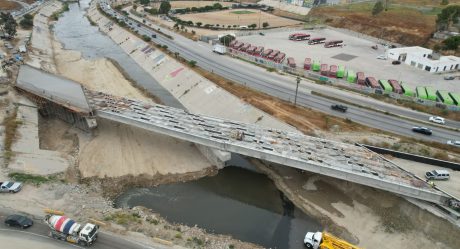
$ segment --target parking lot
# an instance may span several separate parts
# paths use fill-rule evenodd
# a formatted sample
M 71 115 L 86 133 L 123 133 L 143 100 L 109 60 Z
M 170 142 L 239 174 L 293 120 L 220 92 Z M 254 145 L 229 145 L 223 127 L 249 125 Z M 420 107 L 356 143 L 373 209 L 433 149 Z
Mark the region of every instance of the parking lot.
M 323 63 L 330 65 L 343 65 L 347 68 L 357 72 L 361 71 L 365 73 L 365 76 L 372 76 L 378 79 L 393 79 L 404 82 L 415 89 L 416 86 L 433 86 L 433 89 L 460 92 L 460 80 L 443 80 L 444 75 L 437 75 L 421 70 L 415 68 L 405 64 L 397 65 L 392 65 L 391 60 L 379 60 L 376 57 L 385 53 L 385 48 L 379 43 L 377 51 L 371 48 L 376 42 L 331 29 L 322 29 L 320 30 L 289 31 L 265 33 L 265 35 L 254 35 L 237 37 L 237 41 L 248 42 L 255 45 L 278 50 L 286 53 L 286 57 L 293 57 L 298 66 L 303 66 L 304 59 L 308 57 L 314 60 L 319 60 Z M 300 32 L 311 34 L 311 38 L 318 37 L 324 37 L 328 40 L 344 40 L 344 47 L 325 48 L 324 44 L 312 45 L 308 45 L 306 41 L 292 41 L 288 39 L 289 34 Z

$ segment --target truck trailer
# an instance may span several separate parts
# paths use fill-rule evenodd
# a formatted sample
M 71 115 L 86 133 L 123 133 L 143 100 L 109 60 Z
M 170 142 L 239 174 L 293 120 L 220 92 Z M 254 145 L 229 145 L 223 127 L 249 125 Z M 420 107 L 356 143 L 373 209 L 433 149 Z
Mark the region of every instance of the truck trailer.
M 286 55 L 285 53 L 281 53 L 279 54 L 274 58 L 274 62 L 278 63 L 282 63 L 284 60 Z
M 338 67 L 336 65 L 332 65 L 330 66 L 329 77 L 337 78 L 335 77 L 337 77 L 337 73 Z
M 70 243 L 77 244 L 81 246 L 89 246 L 93 244 L 97 239 L 98 234 L 99 226 L 94 224 L 88 223 L 83 226 L 71 219 L 65 216 L 51 214 L 45 215 L 45 222 L 51 229 L 49 236 L 55 239 L 66 241 Z
M 390 79 L 390 80 L 387 81 L 390 83 L 390 84 L 392 88 L 393 92 L 400 94 L 404 93 L 403 92 L 401 87 L 397 80 Z
M 365 81 L 367 86 L 375 89 L 382 89 L 382 88 L 378 82 L 374 77 L 367 77 Z
M 240 48 L 239 50 L 243 52 L 247 52 L 246 51 L 250 46 L 251 48 L 251 44 L 247 43 L 245 44 L 241 47 Z
M 246 50 L 246 54 L 247 53 L 251 55 L 253 55 L 257 47 L 255 46 L 251 46 Z
M 255 56 L 261 56 L 262 52 L 264 51 L 264 47 L 262 46 L 258 46 L 260 47 L 257 47 L 253 54 Z
M 337 78 L 343 78 L 345 75 L 345 67 L 343 66 L 339 66 L 337 72 Z
M 320 74 L 324 76 L 328 76 L 329 73 L 328 66 L 327 64 L 321 64 L 320 70 Z
M 366 85 L 365 80 L 366 79 L 364 74 L 363 72 L 359 72 L 355 75 L 357 75 L 357 83 L 360 85 L 366 86 L 364 85 Z
M 281 52 L 277 50 L 275 50 L 271 52 L 267 57 L 267 59 L 271 60 L 275 60 L 273 59 Z
M 217 44 L 213 46 L 213 52 L 217 53 L 222 55 L 226 53 L 226 47 L 223 45 Z
M 304 63 L 304 69 L 306 70 L 310 70 L 311 68 L 311 58 L 305 58 Z
M 290 57 L 288 58 L 287 59 L 287 64 L 289 67 L 294 68 L 296 67 L 296 64 L 294 58 Z
M 262 57 L 264 58 L 266 58 L 274 51 L 272 49 L 266 49 L 268 50 L 264 50 L 262 53 Z
M 352 83 L 356 83 L 356 73 L 352 70 L 348 70 L 347 73 L 347 82 Z
M 326 38 L 313 38 L 309 40 L 308 43 L 310 45 L 325 43 Z
M 336 237 L 326 232 L 308 232 L 305 237 L 304 240 L 304 245 L 309 249 L 360 249 L 360 248 L 346 241 Z
M 325 43 L 324 47 L 327 48 L 335 47 L 339 47 L 343 46 L 343 41 L 341 40 L 331 40 L 333 41 L 329 41 L 325 42 Z
M 313 61 L 312 68 L 312 70 L 317 72 L 320 71 L 320 61 L 315 61 L 317 60 Z

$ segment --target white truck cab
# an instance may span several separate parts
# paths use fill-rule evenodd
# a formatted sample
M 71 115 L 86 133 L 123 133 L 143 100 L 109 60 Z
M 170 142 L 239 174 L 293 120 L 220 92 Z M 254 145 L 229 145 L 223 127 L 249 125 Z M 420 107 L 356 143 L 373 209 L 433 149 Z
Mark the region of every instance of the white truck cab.
M 426 172 L 425 177 L 429 180 L 448 180 L 450 176 L 450 175 L 449 171 L 445 170 L 434 170 L 432 171 Z
M 318 249 L 321 243 L 322 237 L 322 232 L 314 232 L 316 233 L 311 232 L 307 232 L 307 233 L 304 239 L 304 243 L 307 248 L 312 249 Z

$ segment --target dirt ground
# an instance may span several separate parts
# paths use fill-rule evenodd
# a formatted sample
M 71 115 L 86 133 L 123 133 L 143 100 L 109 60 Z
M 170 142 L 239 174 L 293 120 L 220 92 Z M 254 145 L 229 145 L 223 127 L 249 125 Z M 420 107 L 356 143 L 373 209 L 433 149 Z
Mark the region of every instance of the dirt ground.
M 443 219 L 424 210 L 393 194 L 360 185 L 323 176 L 300 171 L 286 167 L 273 166 L 265 167 L 258 164 L 258 168 L 268 175 L 290 200 L 307 213 L 312 214 L 320 219 L 326 230 L 363 248 L 376 248 L 383 249 L 398 248 L 413 249 L 446 248 L 457 248 L 460 243 L 460 238 L 456 235 L 460 229 Z
M 309 16 L 323 19 L 328 24 L 335 27 L 350 29 L 356 31 L 379 38 L 406 45 L 423 45 L 430 39 L 431 35 L 435 30 L 435 25 L 436 15 L 432 14 L 424 14 L 415 8 L 403 7 L 399 5 L 391 5 L 390 9 L 381 13 L 376 16 L 372 16 L 371 12 L 373 5 L 372 3 L 358 3 L 360 4 L 345 5 L 325 7 L 315 8 L 310 11 Z
M 6 0 L 2 0 L 1 2 L 0 0 L 0 11 L 3 11 L 8 10 L 6 11 L 13 10 L 17 10 L 21 8 L 21 5 L 19 3 L 11 1 Z
M 247 26 L 253 24 L 262 25 L 263 22 L 268 22 L 270 26 L 268 27 L 275 27 L 296 25 L 300 22 L 276 16 L 268 13 L 255 10 L 247 9 L 247 11 L 254 12 L 249 14 L 236 14 L 231 12 L 236 11 L 245 11 L 245 9 L 238 9 L 236 10 L 228 10 L 213 12 L 194 14 L 190 14 L 178 15 L 179 18 L 185 21 L 202 22 L 203 25 L 208 24 L 216 24 L 228 26 L 229 25 L 234 25 Z
M 229 2 L 211 1 L 171 1 L 171 7 L 172 9 L 177 8 L 198 7 L 202 7 L 215 4 L 216 3 L 220 3 L 220 4 L 225 7 L 233 5 L 231 4 L 233 3 Z

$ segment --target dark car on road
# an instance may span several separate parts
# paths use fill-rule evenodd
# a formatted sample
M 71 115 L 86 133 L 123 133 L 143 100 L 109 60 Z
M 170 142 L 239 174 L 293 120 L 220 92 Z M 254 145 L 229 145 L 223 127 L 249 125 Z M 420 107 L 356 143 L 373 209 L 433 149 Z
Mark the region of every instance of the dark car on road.
M 333 106 L 332 104 L 331 109 L 338 111 L 344 112 L 344 114 L 347 110 L 348 109 L 347 106 L 336 104 L 334 105 Z
M 428 128 L 424 127 L 413 127 L 412 130 L 414 132 L 420 133 L 426 135 L 432 135 L 432 130 Z
M 12 226 L 19 227 L 24 229 L 32 226 L 33 225 L 33 221 L 25 216 L 16 214 L 8 216 L 5 220 L 5 224 L 8 226 Z
M 395 65 L 400 65 L 401 63 L 401 61 L 397 60 L 395 61 L 393 61 L 392 64 Z

